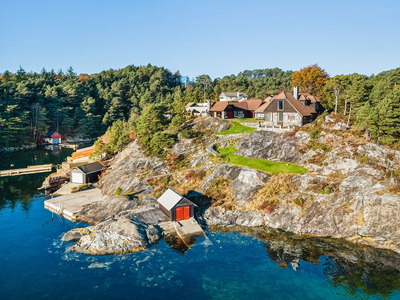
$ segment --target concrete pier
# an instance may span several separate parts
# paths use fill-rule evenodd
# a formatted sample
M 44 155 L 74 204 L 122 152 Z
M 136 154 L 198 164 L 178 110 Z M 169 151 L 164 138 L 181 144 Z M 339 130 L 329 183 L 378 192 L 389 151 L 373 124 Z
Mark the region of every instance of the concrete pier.
M 100 189 L 96 188 L 84 191 L 70 194 L 66 194 L 62 196 L 47 200 L 44 203 L 44 208 L 48 210 L 61 216 L 71 221 L 75 221 L 77 213 L 81 211 L 83 206 L 87 204 L 103 200 L 107 197 L 102 195 Z

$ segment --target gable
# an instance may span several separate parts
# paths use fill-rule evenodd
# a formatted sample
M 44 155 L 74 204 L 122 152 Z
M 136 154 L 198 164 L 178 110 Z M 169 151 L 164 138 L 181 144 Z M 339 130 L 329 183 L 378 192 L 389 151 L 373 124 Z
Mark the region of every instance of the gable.
M 171 211 L 173 208 L 182 203 L 185 205 L 196 205 L 176 192 L 170 188 L 169 188 L 158 198 L 157 202 L 163 206 L 163 207 L 169 211 Z
M 267 106 L 264 111 L 265 112 L 288 112 L 293 113 L 293 112 L 297 113 L 297 111 L 287 99 L 273 99 Z M 279 101 L 283 101 L 283 110 L 278 110 Z

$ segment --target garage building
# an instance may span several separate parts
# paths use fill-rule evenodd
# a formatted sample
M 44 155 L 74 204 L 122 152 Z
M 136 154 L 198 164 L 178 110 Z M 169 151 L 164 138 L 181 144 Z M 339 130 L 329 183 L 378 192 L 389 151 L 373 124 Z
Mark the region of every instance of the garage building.
M 170 188 L 168 188 L 160 197 L 157 201 L 158 201 L 160 209 L 169 217 L 171 221 L 182 221 L 190 218 L 194 216 L 194 208 L 196 205 L 192 202 L 179 194 Z
M 71 170 L 71 176 L 70 182 L 73 183 L 78 183 L 82 184 L 96 182 L 98 181 L 98 177 L 106 168 L 102 163 L 98 162 L 94 162 L 77 167 Z

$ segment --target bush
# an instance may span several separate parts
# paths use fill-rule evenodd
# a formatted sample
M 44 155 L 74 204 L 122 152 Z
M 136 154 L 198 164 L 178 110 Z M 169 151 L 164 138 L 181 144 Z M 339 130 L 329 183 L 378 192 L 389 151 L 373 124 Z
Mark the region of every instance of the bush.
M 190 129 L 183 129 L 180 134 L 180 137 L 186 139 L 197 137 L 198 133 L 196 130 Z
M 313 139 L 317 139 L 319 137 L 320 131 L 320 130 L 316 128 L 314 129 L 310 132 L 310 137 Z
M 320 194 L 331 194 L 334 190 L 328 185 L 326 185 L 322 190 L 321 188 Z
M 361 154 L 358 159 L 359 162 L 364 164 L 368 164 L 370 162 L 369 157 L 365 154 Z
M 122 189 L 119 187 L 118 186 L 115 192 L 115 195 L 121 195 L 122 193 Z

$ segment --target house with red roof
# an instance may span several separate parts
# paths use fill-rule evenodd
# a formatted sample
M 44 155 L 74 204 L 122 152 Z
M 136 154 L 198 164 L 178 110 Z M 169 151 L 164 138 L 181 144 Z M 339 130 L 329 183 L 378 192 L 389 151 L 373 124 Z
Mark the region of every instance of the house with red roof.
M 255 112 L 257 108 L 261 106 L 263 100 L 259 99 L 251 99 L 247 100 L 244 100 L 240 102 L 220 101 L 215 103 L 210 110 L 211 116 L 220 118 L 225 119 L 231 119 L 240 117 L 245 118 L 254 118 Z
M 269 125 L 286 127 L 289 126 L 302 126 L 316 119 L 317 115 L 325 109 L 320 105 L 320 100 L 318 97 L 305 93 L 298 93 L 298 87 L 294 87 L 293 92 L 288 92 L 284 91 L 273 97 L 255 110 L 255 119 L 262 120 Z

